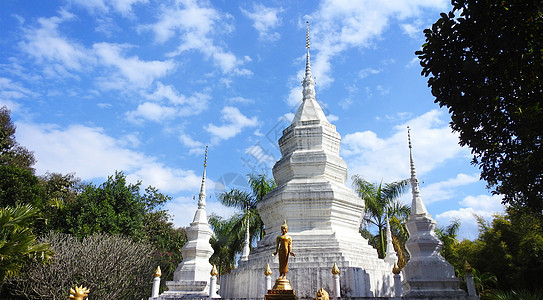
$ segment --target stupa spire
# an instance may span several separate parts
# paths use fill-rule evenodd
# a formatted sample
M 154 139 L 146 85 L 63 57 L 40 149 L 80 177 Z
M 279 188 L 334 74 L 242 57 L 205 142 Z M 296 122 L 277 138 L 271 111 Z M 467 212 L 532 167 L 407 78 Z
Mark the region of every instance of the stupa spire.
M 204 166 L 202 180 L 201 187 L 199 195 L 198 208 L 205 208 L 206 204 L 205 182 L 206 178 L 207 156 L 207 154 L 208 146 L 207 145 L 205 151 Z
M 306 51 L 307 49 L 306 58 L 306 62 L 305 75 L 302 83 L 303 87 L 303 101 L 306 101 L 308 99 L 315 99 L 315 84 L 314 80 L 312 76 L 310 61 L 310 55 L 309 50 L 310 46 L 309 35 L 309 23 L 310 22 L 306 21 L 307 26 L 306 37 Z
M 312 75 L 310 61 L 310 55 L 309 50 L 310 46 L 309 35 L 309 22 L 306 22 L 307 26 L 306 37 L 306 62 L 305 73 L 304 77 L 302 81 L 302 92 L 303 94 L 302 103 L 298 109 L 296 114 L 292 122 L 293 124 L 300 121 L 321 121 L 329 123 L 322 109 L 316 100 L 315 95 L 315 82 Z
M 410 132 L 410 128 L 408 126 L 408 141 L 410 157 L 410 171 L 411 175 L 410 180 L 412 188 L 412 195 L 413 195 L 411 207 L 411 214 L 418 214 L 416 215 L 422 214 L 429 215 L 423 201 L 420 195 L 419 184 L 418 179 L 416 175 L 415 166 L 412 153 L 412 148 Z
M 250 239 L 249 222 L 249 218 L 247 218 L 246 225 L 246 229 L 245 238 L 244 247 L 242 251 L 241 261 L 247 261 L 249 257 L 250 251 Z
M 398 257 L 394 249 L 392 241 L 392 237 L 389 220 L 388 216 L 388 212 L 387 211 L 386 218 L 386 236 L 387 240 L 385 261 L 392 265 L 393 266 L 398 261 Z

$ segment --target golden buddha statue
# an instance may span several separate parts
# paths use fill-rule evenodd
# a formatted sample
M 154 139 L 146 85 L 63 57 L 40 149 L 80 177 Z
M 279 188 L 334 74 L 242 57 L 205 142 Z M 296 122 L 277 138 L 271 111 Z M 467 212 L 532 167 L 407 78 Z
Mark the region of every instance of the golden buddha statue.
M 296 256 L 292 251 L 292 238 L 287 234 L 288 230 L 288 226 L 285 220 L 281 227 L 282 235 L 278 236 L 276 240 L 276 251 L 271 255 L 274 256 L 278 254 L 279 262 L 279 271 L 280 275 L 275 284 L 274 289 L 282 289 L 287 290 L 291 289 L 290 284 L 286 278 L 286 274 L 288 271 L 288 261 L 290 254 L 294 257 Z

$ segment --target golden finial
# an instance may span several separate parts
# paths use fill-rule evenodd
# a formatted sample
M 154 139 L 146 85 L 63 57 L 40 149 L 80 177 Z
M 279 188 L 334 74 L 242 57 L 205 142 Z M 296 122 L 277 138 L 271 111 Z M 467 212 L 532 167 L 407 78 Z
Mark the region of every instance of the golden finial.
M 319 289 L 316 295 L 316 300 L 329 300 L 329 295 L 327 291 L 322 288 L 320 289 Z
M 306 21 L 307 26 L 306 41 L 306 48 L 308 49 L 310 48 L 309 35 L 309 23 L 310 22 Z
M 265 275 L 268 276 L 272 275 L 272 271 L 268 263 L 267 266 L 264 272 Z
M 340 273 L 340 271 L 336 263 L 334 261 L 334 264 L 331 272 L 335 275 Z
M 161 271 L 160 266 L 157 266 L 156 271 L 155 269 L 153 277 L 161 277 Z
M 463 265 L 465 273 L 472 273 L 472 268 L 471 266 L 467 260 L 465 260 L 464 267 Z
M 69 298 L 71 299 L 78 300 L 84 300 L 87 296 L 88 298 L 88 293 L 90 293 L 90 291 L 88 288 L 84 287 L 82 285 L 78 287 L 76 285 L 75 290 L 72 288 L 70 288 L 70 294 Z
M 217 269 L 215 265 L 214 264 L 210 273 L 211 276 L 217 276 L 219 275 Z
M 207 165 L 207 155 L 208 147 L 206 144 L 205 152 L 204 167 L 208 166 Z
M 408 144 L 410 149 L 412 148 L 410 134 L 410 128 L 411 127 L 407 126 L 408 136 Z
M 393 274 L 399 274 L 401 270 L 400 269 L 397 263 L 395 261 L 394 266 L 392 270 Z

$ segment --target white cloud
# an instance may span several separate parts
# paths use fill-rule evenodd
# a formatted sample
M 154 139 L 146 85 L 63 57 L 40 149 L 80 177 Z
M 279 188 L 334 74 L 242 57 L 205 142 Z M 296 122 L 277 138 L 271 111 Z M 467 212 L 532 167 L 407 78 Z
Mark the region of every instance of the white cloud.
M 99 128 L 80 125 L 73 125 L 66 128 L 61 128 L 55 125 L 41 124 L 17 123 L 17 138 L 19 142 L 29 149 L 33 150 L 37 161 L 35 167 L 39 175 L 47 172 L 74 173 L 84 180 L 103 179 L 117 171 L 124 171 L 132 183 L 142 179 L 144 186 L 152 185 L 167 193 L 172 193 L 187 190 L 193 190 L 199 187 L 199 177 L 193 171 L 170 168 L 165 166 L 154 158 L 139 152 L 126 148 L 128 142 L 135 142 L 134 137 L 125 136 L 118 140 L 106 134 L 103 129 Z
M 166 204 L 165 207 L 173 217 L 173 223 L 179 227 L 188 227 L 193 220 L 197 208 L 198 198 L 197 194 L 200 190 L 195 190 L 194 199 L 189 197 L 179 197 L 174 199 Z M 206 203 L 206 211 L 208 216 L 214 213 L 224 218 L 227 218 L 231 216 L 235 213 L 235 209 L 226 207 L 216 200 L 209 197 L 211 190 L 208 188 L 206 193 L 208 196 Z M 207 182 L 206 187 L 210 186 Z
M 267 7 L 261 4 L 254 3 L 251 11 L 241 8 L 242 13 L 247 17 L 253 21 L 253 27 L 258 31 L 259 35 L 259 39 L 262 40 L 271 42 L 276 41 L 280 38 L 280 34 L 277 32 L 272 32 L 273 29 L 277 27 L 281 24 L 281 18 L 277 15 L 285 10 L 281 7 Z
M 107 0 L 109 1 L 101 0 L 71 0 L 71 2 L 83 7 L 92 13 L 106 13 L 112 10 L 126 16 L 132 15 L 132 6 L 139 3 L 147 3 L 149 0 Z
M 251 75 L 251 71 L 241 68 L 244 61 L 243 59 L 239 59 L 231 52 L 217 45 L 211 36 L 221 32 L 228 32 L 230 28 L 229 24 L 223 20 L 228 19 L 229 15 L 224 14 L 208 6 L 189 0 L 176 1 L 174 6 L 161 5 L 157 23 L 141 26 L 140 28 L 146 30 L 150 30 L 154 32 L 156 42 L 163 43 L 174 37 L 180 38 L 180 44 L 177 49 L 169 54 L 171 56 L 177 56 L 187 51 L 194 50 L 200 51 L 207 58 L 211 58 L 224 74 Z
M 375 41 L 379 38 L 392 22 L 409 18 L 418 18 L 424 9 L 443 10 L 448 3 L 444 0 L 431 1 L 427 0 L 416 0 L 406 1 L 402 0 L 370 1 L 359 0 L 355 1 L 326 0 L 321 2 L 317 10 L 309 16 L 305 16 L 311 23 L 310 32 L 312 54 L 312 71 L 314 76 L 319 79 L 319 87 L 326 88 L 335 80 L 330 76 L 333 74 L 331 60 L 348 49 L 371 47 Z M 371 69 L 369 74 L 362 72 L 361 76 L 369 75 L 378 69 Z M 289 96 L 288 103 L 292 105 L 295 99 Z M 295 81 L 300 81 L 298 76 Z M 311 20 L 317 20 L 312 24 Z
M 157 81 L 157 88 L 152 94 L 144 94 L 145 98 L 155 102 L 148 101 L 141 104 L 134 111 L 130 111 L 125 114 L 128 121 L 135 124 L 140 124 L 146 121 L 151 121 L 159 123 L 166 122 L 176 117 L 183 117 L 200 114 L 203 111 L 208 108 L 209 101 L 211 97 L 207 94 L 203 93 L 195 93 L 188 97 L 181 94 L 171 85 L 165 85 Z
M 60 34 L 58 28 L 61 23 L 74 19 L 76 16 L 64 10 L 60 10 L 59 16 L 48 18 L 38 18 L 39 27 L 35 28 L 23 28 L 24 39 L 19 43 L 19 47 L 27 54 L 34 58 L 38 64 L 43 64 L 45 73 L 52 76 L 73 76 L 70 71 L 83 71 L 87 65 L 93 63 L 94 59 L 93 55 L 83 46 L 75 42 L 69 40 Z
M 0 77 L 0 101 L 8 101 L 8 100 L 24 98 L 32 95 L 36 95 L 36 93 L 22 86 L 20 83 L 14 82 L 11 79 L 3 77 Z
M 478 225 L 475 216 L 476 215 L 483 218 L 489 222 L 495 214 L 500 214 L 504 212 L 504 206 L 501 204 L 502 196 L 496 195 L 491 196 L 487 195 L 479 195 L 475 196 L 469 195 L 459 202 L 462 207 L 456 210 L 449 210 L 437 215 L 436 220 L 439 226 L 446 226 L 454 220 L 460 221 L 461 226 L 459 232 L 459 240 L 466 238 L 472 240 L 477 237 L 477 231 Z
M 446 115 L 443 110 L 433 110 L 395 127 L 393 134 L 387 137 L 380 137 L 372 131 L 356 132 L 345 135 L 342 141 L 342 154 L 348 162 L 350 174 L 357 174 L 372 182 L 378 182 L 382 180 L 386 182 L 407 178 L 409 173 L 409 153 L 407 143 L 407 135 L 406 126 L 410 126 L 412 130 L 413 153 L 415 162 L 419 162 L 416 169 L 420 177 L 424 175 L 448 160 L 468 152 L 468 150 L 458 145 L 458 137 L 452 133 L 446 122 L 442 120 Z
M 144 88 L 150 85 L 154 80 L 167 74 L 175 68 L 175 64 L 173 60 L 159 61 L 145 61 L 140 59 L 136 56 L 128 57 L 124 57 L 123 51 L 132 46 L 119 44 L 101 43 L 97 43 L 92 46 L 103 65 L 111 66 L 117 69 L 120 75 L 138 87 Z
M 359 76 L 362 80 L 363 79 L 369 76 L 369 75 L 373 75 L 378 74 L 383 71 L 382 70 L 382 69 L 364 68 L 359 72 Z
M 479 181 L 479 175 L 475 174 L 469 175 L 461 173 L 454 178 L 444 181 L 433 183 L 425 186 L 421 188 L 421 193 L 424 197 L 425 203 L 428 204 L 435 202 L 447 200 L 452 198 L 458 194 L 458 188 L 462 186 L 471 184 Z
M 216 141 L 229 139 L 235 136 L 241 132 L 245 127 L 255 127 L 258 123 L 257 118 L 255 117 L 249 118 L 242 114 L 236 107 L 227 106 L 222 109 L 221 113 L 222 113 L 221 119 L 223 120 L 223 125 L 219 126 L 212 124 L 208 124 L 205 129 L 210 133 L 211 133 Z
M 179 135 L 179 139 L 184 146 L 189 148 L 189 154 L 199 154 L 203 153 L 204 149 L 204 144 L 201 142 L 193 139 L 190 135 L 183 133 Z

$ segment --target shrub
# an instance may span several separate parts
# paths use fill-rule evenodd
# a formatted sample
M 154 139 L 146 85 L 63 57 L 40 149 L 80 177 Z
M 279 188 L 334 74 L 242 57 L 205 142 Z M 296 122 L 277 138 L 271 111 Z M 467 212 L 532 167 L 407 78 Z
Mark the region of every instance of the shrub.
M 81 240 L 68 234 L 51 233 L 42 238 L 42 242 L 48 242 L 55 253 L 50 263 L 44 265 L 33 263 L 25 267 L 18 276 L 11 279 L 5 284 L 11 295 L 23 297 L 29 299 L 67 299 L 70 287 L 82 285 L 90 289 L 89 299 L 139 299 L 149 297 L 151 292 L 151 284 L 153 272 L 156 267 L 152 254 L 154 249 L 150 244 L 142 243 L 137 243 L 128 238 L 117 235 L 95 234 Z

